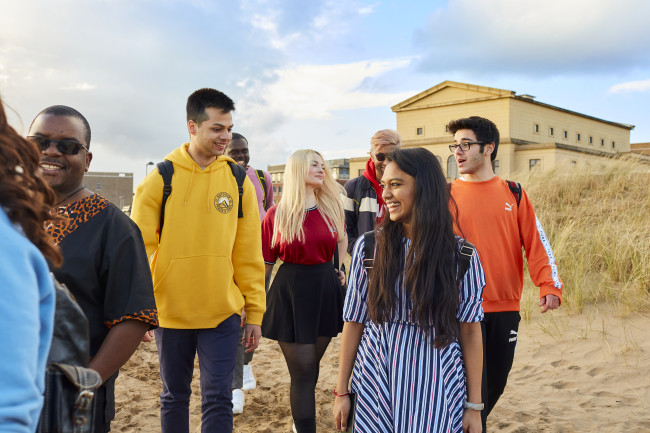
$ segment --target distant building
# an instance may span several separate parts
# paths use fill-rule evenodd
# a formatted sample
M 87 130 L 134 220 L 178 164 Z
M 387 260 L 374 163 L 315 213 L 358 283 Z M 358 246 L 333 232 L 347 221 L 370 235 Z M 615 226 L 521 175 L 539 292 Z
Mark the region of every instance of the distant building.
M 592 161 L 634 152 L 642 159 L 650 161 L 647 157 L 638 155 L 644 153 L 630 146 L 630 132 L 635 126 L 601 119 L 537 101 L 533 95 L 518 95 L 513 91 L 448 81 L 445 81 L 392 107 L 392 111 L 396 113 L 397 131 L 401 134 L 403 147 L 423 147 L 435 154 L 450 180 L 458 177 L 457 168 L 454 156 L 447 147 L 454 141 L 446 128 L 451 120 L 476 115 L 490 119 L 497 125 L 501 136 L 494 168 L 496 174 L 505 177 L 511 177 L 513 173 L 531 169 L 547 170 L 562 162 Z M 359 176 L 363 171 L 368 157 L 350 158 L 351 177 Z
M 87 172 L 83 178 L 88 189 L 106 198 L 121 210 L 130 209 L 133 199 L 133 173 L 115 172 Z
M 345 158 L 346 159 L 340 159 L 326 160 L 325 162 L 329 169 L 334 179 L 342 185 L 344 185 L 350 178 L 349 159 Z M 273 184 L 274 196 L 275 203 L 278 203 L 282 196 L 283 185 L 285 168 L 286 164 L 280 165 L 271 165 L 267 166 L 267 170 L 271 176 Z

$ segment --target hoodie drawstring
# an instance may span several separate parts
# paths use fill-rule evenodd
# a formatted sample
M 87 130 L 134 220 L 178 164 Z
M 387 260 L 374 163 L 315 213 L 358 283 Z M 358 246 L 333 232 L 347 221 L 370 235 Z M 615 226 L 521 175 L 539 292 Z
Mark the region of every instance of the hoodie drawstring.
M 190 177 L 190 181 L 188 184 L 184 198 L 184 206 L 187 206 L 187 201 L 191 188 L 194 175 L 195 167 L 195 165 L 192 165 L 192 172 Z

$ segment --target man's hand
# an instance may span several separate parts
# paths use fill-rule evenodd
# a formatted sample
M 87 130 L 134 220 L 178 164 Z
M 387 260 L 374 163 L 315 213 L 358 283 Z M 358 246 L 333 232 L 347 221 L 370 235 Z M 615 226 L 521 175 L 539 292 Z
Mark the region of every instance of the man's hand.
M 241 316 L 240 327 L 244 327 L 246 324 L 246 315 L 245 308 L 243 308 L 241 312 Z
M 258 347 L 261 336 L 261 325 L 246 324 L 245 334 L 242 343 L 246 349 L 245 352 L 248 353 L 254 351 Z
M 539 305 L 542 313 L 559 308 L 560 304 L 559 298 L 554 295 L 550 294 L 541 298 Z

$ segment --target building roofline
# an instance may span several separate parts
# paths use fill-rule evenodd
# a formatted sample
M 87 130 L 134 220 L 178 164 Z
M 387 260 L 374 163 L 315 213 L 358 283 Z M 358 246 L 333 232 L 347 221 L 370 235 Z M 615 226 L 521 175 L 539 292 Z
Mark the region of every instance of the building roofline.
M 635 129 L 634 125 L 610 121 L 552 105 L 534 100 L 532 96 L 525 94 L 517 96 L 515 91 L 468 84 L 448 80 L 441 83 L 415 95 L 414 96 L 391 107 L 392 112 L 406 111 L 416 108 L 408 108 L 408 106 L 419 100 L 424 98 L 446 87 L 451 87 L 482 92 L 488 94 L 483 97 L 459 101 L 448 102 L 437 104 L 433 104 L 423 107 L 418 107 L 418 109 L 449 105 L 455 105 L 467 103 L 506 98 L 516 99 L 520 101 L 533 104 L 596 121 L 629 130 Z

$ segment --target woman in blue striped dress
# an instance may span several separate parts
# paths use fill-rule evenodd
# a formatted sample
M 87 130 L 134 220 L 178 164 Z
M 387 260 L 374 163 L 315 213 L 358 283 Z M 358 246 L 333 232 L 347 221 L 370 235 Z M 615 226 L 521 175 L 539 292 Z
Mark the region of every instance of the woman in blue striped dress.
M 382 180 L 383 194 L 389 214 L 376 231 L 374 266 L 369 273 L 364 267 L 364 236 L 359 237 L 354 249 L 344 309 L 344 326 L 341 342 L 339 371 L 335 394 L 334 413 L 337 429 L 347 430 L 350 405 L 349 392 L 357 395 L 354 432 L 413 432 L 481 432 L 481 408 L 482 340 L 480 324 L 483 314 L 481 305 L 484 276 L 478 255 L 474 254 L 464 275 L 456 275 L 461 239 L 454 235 L 450 208 L 455 209 L 449 194 L 445 178 L 436 157 L 425 149 L 395 150 L 389 157 Z M 351 390 L 347 387 L 352 376 Z

